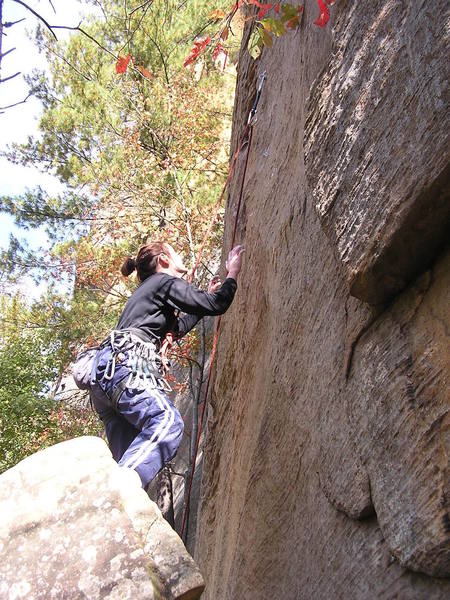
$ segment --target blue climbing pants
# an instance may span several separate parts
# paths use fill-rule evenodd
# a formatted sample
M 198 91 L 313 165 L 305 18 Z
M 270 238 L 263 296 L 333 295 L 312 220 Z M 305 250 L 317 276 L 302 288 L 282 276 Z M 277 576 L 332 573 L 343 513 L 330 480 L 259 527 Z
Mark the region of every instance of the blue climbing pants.
M 128 378 L 131 370 L 122 362 L 117 362 L 114 374 L 111 380 L 105 378 L 105 369 L 112 352 L 111 347 L 107 346 L 99 351 L 95 375 L 92 379 L 91 392 L 92 402 L 104 425 L 110 449 L 114 458 L 120 465 L 137 471 L 145 488 L 167 462 L 173 458 L 177 451 L 183 434 L 184 424 L 180 414 L 164 391 L 157 389 L 130 390 L 126 387 L 120 395 L 115 407 L 113 403 L 114 393 L 118 383 Z

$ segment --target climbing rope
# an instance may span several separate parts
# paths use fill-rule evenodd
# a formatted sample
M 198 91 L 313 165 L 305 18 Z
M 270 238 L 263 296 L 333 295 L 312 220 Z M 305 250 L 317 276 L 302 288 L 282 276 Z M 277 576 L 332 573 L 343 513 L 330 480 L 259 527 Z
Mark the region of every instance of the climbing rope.
M 266 79 L 266 72 L 264 71 L 259 77 L 256 95 L 252 108 L 250 111 L 247 123 L 239 142 L 238 147 L 231 163 L 228 176 L 217 203 L 210 223 L 204 237 L 197 259 L 190 277 L 191 282 L 198 266 L 207 241 L 217 217 L 224 196 L 237 162 L 240 153 L 245 144 L 247 144 L 245 161 L 235 218 L 231 246 L 232 249 L 234 246 L 242 201 L 245 182 L 252 139 L 253 127 L 256 122 L 257 109 L 262 90 L 263 85 Z M 191 489 L 195 471 L 197 454 L 204 422 L 204 418 L 214 362 L 217 348 L 221 319 L 221 315 L 216 319 L 216 324 L 212 348 L 207 380 L 199 426 L 196 438 L 191 471 L 188 486 L 183 514 L 180 536 L 183 540 L 184 531 L 190 502 Z

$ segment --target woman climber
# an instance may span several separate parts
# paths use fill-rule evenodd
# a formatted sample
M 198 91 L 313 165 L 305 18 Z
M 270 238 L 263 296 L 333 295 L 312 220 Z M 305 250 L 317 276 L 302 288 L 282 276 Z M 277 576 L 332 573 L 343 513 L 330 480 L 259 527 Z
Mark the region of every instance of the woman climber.
M 163 363 L 159 351 L 166 334 L 170 332 L 177 340 L 192 329 L 203 316 L 223 314 L 229 307 L 234 297 L 237 277 L 241 269 L 243 246 L 236 246 L 230 251 L 226 264 L 227 276 L 223 284 L 217 276 L 212 279 L 206 293 L 181 279 L 187 272 L 181 257 L 167 242 L 153 242 L 140 247 L 136 259 L 127 258 L 121 269 L 123 275 L 128 277 L 135 269 L 140 284 L 128 300 L 116 327 L 97 353 L 91 379 L 91 397 L 94 406 L 105 426 L 106 434 L 113 457 L 121 466 L 137 470 L 144 488 L 176 453 L 181 440 L 184 424 L 180 415 L 167 393 L 170 388 L 165 380 Z

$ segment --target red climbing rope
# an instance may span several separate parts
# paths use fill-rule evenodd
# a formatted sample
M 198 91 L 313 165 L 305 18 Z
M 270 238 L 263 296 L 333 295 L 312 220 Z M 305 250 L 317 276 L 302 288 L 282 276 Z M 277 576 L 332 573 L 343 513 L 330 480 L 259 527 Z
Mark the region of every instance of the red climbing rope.
M 237 150 L 234 155 L 227 178 L 215 207 L 213 214 L 204 237 L 194 266 L 189 277 L 189 282 L 192 282 L 200 261 L 212 229 L 217 219 L 218 215 L 225 193 L 230 181 L 236 165 L 239 156 L 245 141 L 245 139 L 249 130 L 251 131 L 251 124 L 249 120 L 240 140 Z M 174 341 L 174 333 L 168 332 L 160 348 L 160 353 L 164 363 L 169 350 L 172 346 Z M 233 242 L 235 237 L 236 226 L 233 235 Z
M 191 275 L 191 281 L 199 263 L 212 227 L 216 220 L 225 192 L 230 180 L 236 164 L 237 160 L 242 148 L 247 140 L 246 157 L 244 167 L 236 213 L 232 238 L 231 248 L 234 247 L 244 188 L 252 139 L 253 127 L 256 110 L 265 76 L 265 72 L 261 77 L 254 105 L 250 113 L 248 121 L 240 140 L 238 148 L 234 156 L 230 167 L 230 171 L 214 212 L 213 217 L 206 233 L 196 262 Z M 219 332 L 221 321 L 221 315 L 216 320 L 215 332 L 213 342 L 206 386 L 198 431 L 196 439 L 191 472 L 188 485 L 180 535 L 181 539 L 183 537 L 190 501 L 191 489 L 195 471 L 197 454 L 204 422 L 205 409 L 209 392 L 213 366 L 216 354 Z

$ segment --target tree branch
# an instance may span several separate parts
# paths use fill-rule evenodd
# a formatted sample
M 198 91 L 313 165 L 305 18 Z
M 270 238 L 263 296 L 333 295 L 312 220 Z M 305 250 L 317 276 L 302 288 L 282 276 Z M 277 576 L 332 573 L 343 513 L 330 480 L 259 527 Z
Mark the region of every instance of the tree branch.
M 25 8 L 41 21 L 42 21 L 52 34 L 54 36 L 55 40 L 57 40 L 57 36 L 56 35 L 53 31 L 52 26 L 38 13 L 24 2 L 21 0 L 11 0 L 14 2 L 24 7 Z
M 7 22 L 3 23 L 3 28 L 8 28 L 25 20 L 25 17 L 24 17 L 20 19 L 12 22 Z
M 25 98 L 24 100 L 5 106 L 0 107 L 0 111 L 3 111 L 9 108 L 11 108 L 21 104 L 25 103 L 32 94 L 31 91 Z
M 0 77 L 0 83 L 3 83 L 14 78 L 19 75 L 20 75 L 21 72 L 16 72 L 16 73 L 12 75 L 2 79 Z
M 13 51 L 17 49 L 14 47 L 10 49 L 3 53 L 0 53 L 0 61 L 6 56 Z
M 147 0 L 140 5 L 141 6 L 136 7 L 130 11 L 129 16 L 131 17 L 134 13 L 143 8 L 147 10 L 149 6 L 153 3 L 153 0 Z

